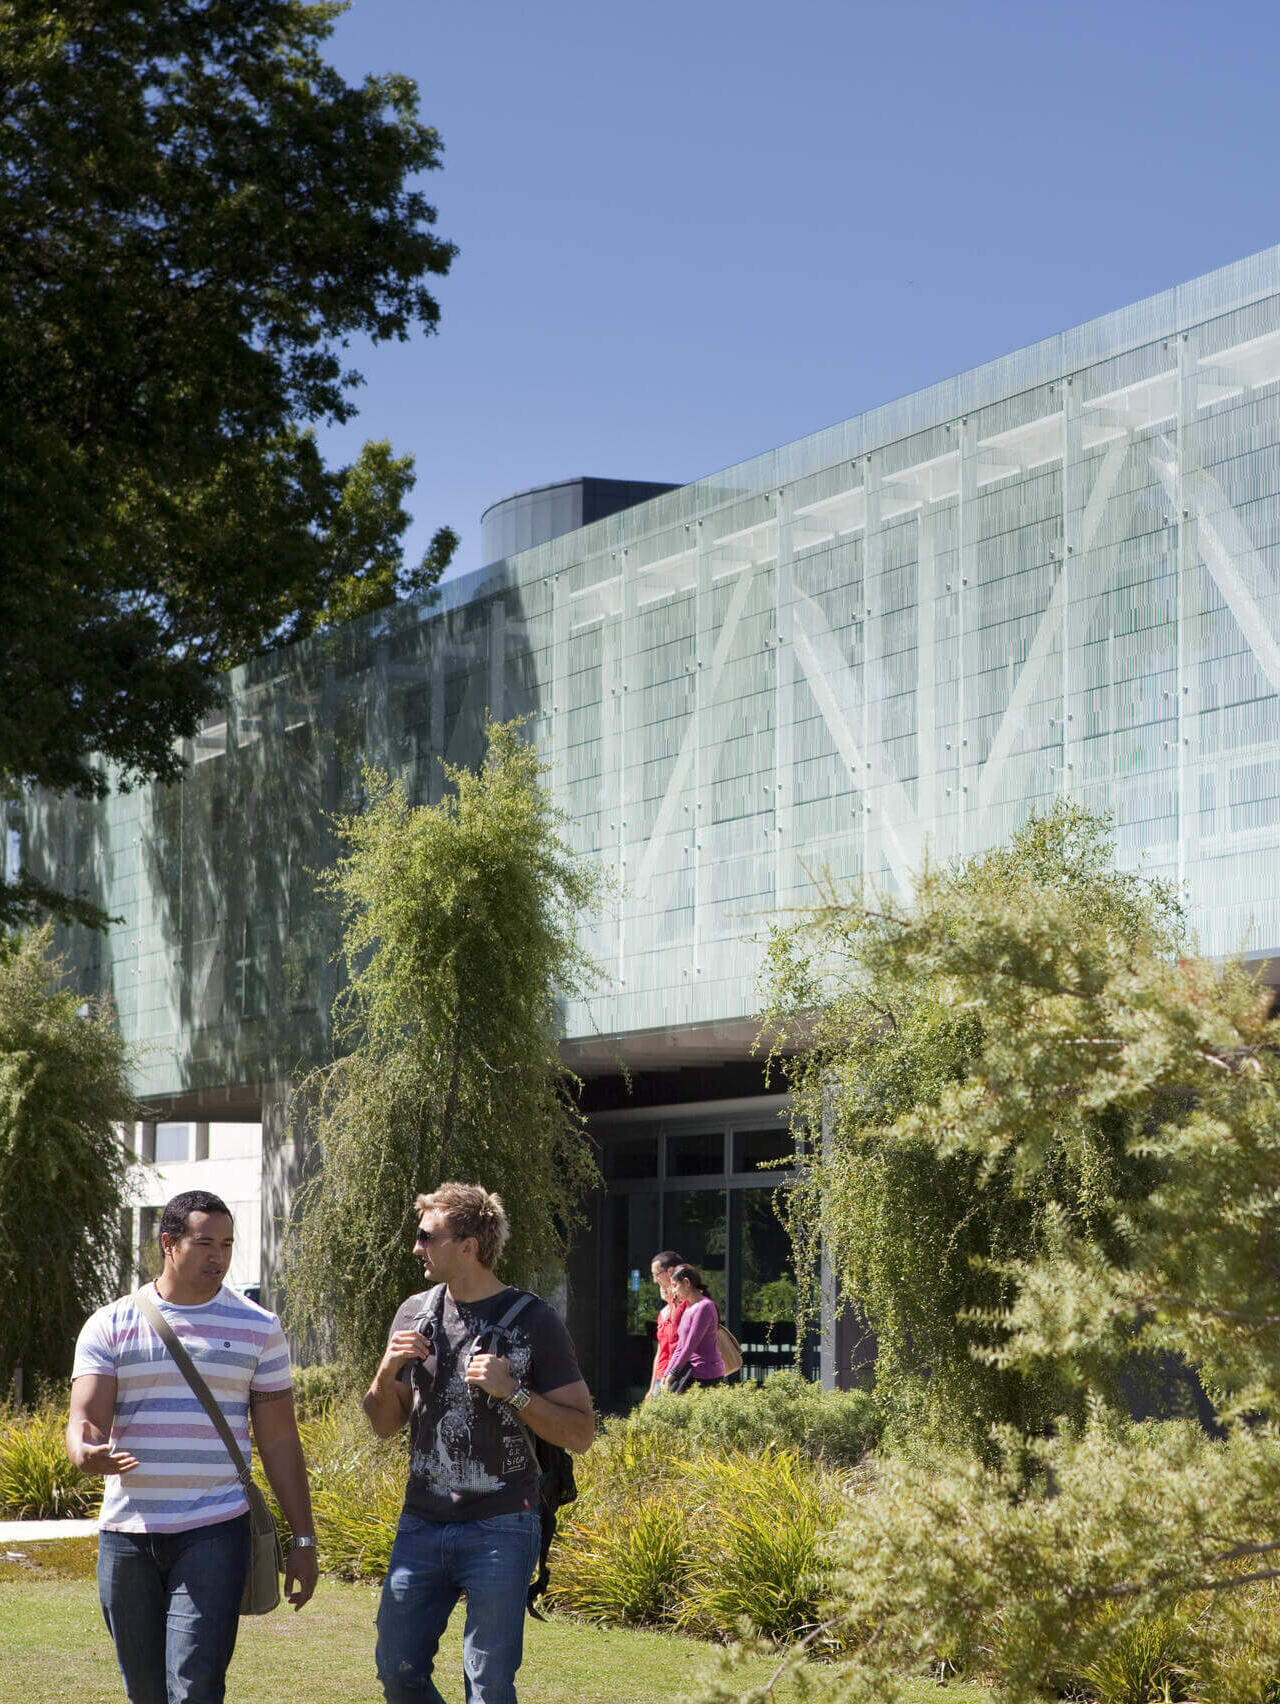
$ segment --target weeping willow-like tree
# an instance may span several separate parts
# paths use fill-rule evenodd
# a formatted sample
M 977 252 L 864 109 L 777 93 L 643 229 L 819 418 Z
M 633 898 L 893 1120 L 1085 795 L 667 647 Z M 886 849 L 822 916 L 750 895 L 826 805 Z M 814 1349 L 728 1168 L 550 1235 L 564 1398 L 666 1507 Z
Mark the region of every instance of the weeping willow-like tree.
M 1280 1668 L 1280 1168 L 1280 1031 L 1267 991 L 1242 965 L 1209 963 L 1180 940 L 1174 896 L 1116 871 L 1106 826 L 1065 805 L 1021 833 L 1007 850 L 922 875 L 911 905 L 864 896 L 831 905 L 776 947 L 777 1009 L 799 1050 L 792 1075 L 814 1127 L 826 1130 L 799 1209 L 802 1229 L 820 1214 L 838 1268 L 871 1313 L 898 1422 L 896 1445 L 851 1500 L 837 1540 L 832 1628 L 851 1656 L 817 1691 L 850 1704 L 900 1698 L 903 1678 L 955 1662 L 997 1677 L 1010 1704 L 1051 1696 L 1196 1698 L 1207 1704 L 1265 1704 Z M 1116 1374 L 1136 1360 L 1195 1367 L 1216 1413 L 1213 1437 L 1188 1418 L 1133 1424 Z M 1107 1691 L 1101 1681 L 1158 1644 L 1169 1652 L 1164 1681 Z
M 450 790 L 438 805 L 411 807 L 401 786 L 376 769 L 365 771 L 365 810 L 335 820 L 344 855 L 319 879 L 342 908 L 347 983 L 335 1007 L 335 1033 L 344 1053 L 303 1080 L 293 1103 L 294 1132 L 310 1145 L 307 1171 L 293 1203 L 284 1259 L 286 1312 L 295 1328 L 311 1332 L 357 1380 L 377 1361 L 394 1308 L 423 1278 L 411 1254 L 415 1194 L 449 1178 L 480 1183 L 503 1196 L 513 1229 L 501 1270 L 510 1280 L 537 1285 L 558 1272 L 583 1194 L 598 1178 L 568 1073 L 558 1057 L 558 1000 L 590 986 L 596 970 L 578 942 L 578 920 L 604 897 L 604 872 L 572 854 L 535 753 L 513 724 L 489 725 L 486 757 L 477 772 L 445 766 Z
M 88 1314 L 119 1293 L 127 1245 L 122 1231 L 122 1209 L 127 1203 L 127 1157 L 115 1127 L 138 1116 L 129 1085 L 130 1056 L 109 1002 L 82 1003 L 78 995 L 59 986 L 65 967 L 51 952 L 52 928 L 48 927 L 0 939 L 0 1401 L 8 1390 L 19 1362 L 27 1390 L 69 1374 L 76 1335 Z
M 1183 944 L 1184 924 L 1176 894 L 1165 884 L 1116 869 L 1109 823 L 1063 801 L 1000 847 L 953 866 L 925 868 L 909 905 L 879 894 L 826 894 L 824 903 L 775 932 L 771 943 L 769 1024 L 775 1039 L 775 1063 L 790 1080 L 796 1137 L 819 1134 L 784 1205 L 812 1298 L 822 1249 L 876 1336 L 875 1388 L 891 1430 L 979 1442 L 993 1423 L 1037 1430 L 1067 1411 L 1082 1413 L 1082 1388 L 1051 1365 L 1011 1365 L 990 1354 L 1017 1289 L 1008 1264 L 1034 1258 L 1055 1226 L 1065 1222 L 1109 1259 L 1120 1254 L 1126 1206 L 1152 1187 L 1151 1159 L 1132 1142 L 1136 1130 L 1180 1092 L 1166 1084 L 1138 1106 L 1098 1105 L 1073 1121 L 1064 1120 L 1058 1094 L 1036 1081 L 1042 1061 L 1012 1051 L 1030 1039 L 1002 1029 L 1002 1010 L 980 978 L 988 972 L 1000 994 L 1049 960 L 1036 931 L 1053 921 L 1073 934 L 1094 979 L 1116 958 L 1170 965 Z M 988 1150 L 960 1139 L 935 1140 L 929 1118 L 974 1072 L 988 1073 L 992 1048 L 1004 1063 L 1003 1104 L 1025 1117 L 1024 1140 Z M 1117 1378 L 1137 1374 L 1140 1360 L 1126 1348 L 1093 1367 L 1095 1385 L 1116 1395 Z

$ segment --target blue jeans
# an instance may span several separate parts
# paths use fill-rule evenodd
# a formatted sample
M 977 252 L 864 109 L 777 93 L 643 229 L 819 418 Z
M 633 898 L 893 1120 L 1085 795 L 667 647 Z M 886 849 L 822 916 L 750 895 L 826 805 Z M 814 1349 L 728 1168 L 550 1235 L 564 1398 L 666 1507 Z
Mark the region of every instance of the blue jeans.
M 399 1522 L 378 1611 L 377 1670 L 388 1704 L 445 1704 L 431 1677 L 439 1642 L 457 1600 L 464 1591 L 467 1599 L 463 1665 L 466 1704 L 516 1704 L 514 1677 L 521 1663 L 527 1592 L 540 1550 L 540 1522 L 536 1511 L 523 1511 L 474 1521 L 440 1522 L 426 1520 L 406 1511 Z
M 248 1561 L 250 1523 L 248 1513 L 230 1520 L 177 1533 L 99 1532 L 98 1580 L 101 1605 L 113 1642 L 130 1704 L 223 1704 L 226 1671 L 235 1648 L 240 1603 Z

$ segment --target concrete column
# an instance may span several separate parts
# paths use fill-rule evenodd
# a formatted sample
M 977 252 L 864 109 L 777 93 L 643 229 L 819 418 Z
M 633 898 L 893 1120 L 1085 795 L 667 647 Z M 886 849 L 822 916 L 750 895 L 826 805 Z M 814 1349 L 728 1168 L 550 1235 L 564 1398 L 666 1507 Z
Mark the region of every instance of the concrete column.
M 300 1180 L 309 1142 L 291 1128 L 293 1085 L 288 1079 L 281 1079 L 264 1085 L 262 1111 L 261 1272 L 261 1299 L 263 1305 L 274 1309 L 278 1303 L 278 1274 L 281 1262 L 285 1228 L 294 1192 Z

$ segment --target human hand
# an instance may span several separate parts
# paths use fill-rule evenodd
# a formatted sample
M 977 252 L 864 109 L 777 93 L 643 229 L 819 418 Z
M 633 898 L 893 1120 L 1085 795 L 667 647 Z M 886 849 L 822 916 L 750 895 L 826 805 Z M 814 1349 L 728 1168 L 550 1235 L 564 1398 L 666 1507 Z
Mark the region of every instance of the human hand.
M 509 1360 L 505 1357 L 482 1353 L 477 1353 L 470 1358 L 465 1373 L 466 1384 L 477 1386 L 493 1397 L 503 1401 L 509 1398 L 519 1387 L 519 1382 L 512 1372 Z
M 96 1428 L 91 1428 L 86 1424 L 82 1430 L 82 1437 L 74 1457 L 75 1465 L 86 1475 L 103 1476 L 122 1475 L 131 1472 L 139 1465 L 138 1458 L 131 1453 L 115 1448 L 109 1439 L 103 1439 Z
M 382 1370 L 394 1377 L 409 1361 L 422 1360 L 426 1365 L 428 1372 L 434 1372 L 436 1360 L 434 1345 L 421 1333 L 413 1330 L 402 1330 L 393 1333 L 383 1357 Z
M 305 1605 L 313 1595 L 317 1586 L 319 1573 L 317 1551 L 313 1545 L 302 1548 L 291 1547 L 286 1558 L 284 1586 L 284 1596 L 296 1611 Z

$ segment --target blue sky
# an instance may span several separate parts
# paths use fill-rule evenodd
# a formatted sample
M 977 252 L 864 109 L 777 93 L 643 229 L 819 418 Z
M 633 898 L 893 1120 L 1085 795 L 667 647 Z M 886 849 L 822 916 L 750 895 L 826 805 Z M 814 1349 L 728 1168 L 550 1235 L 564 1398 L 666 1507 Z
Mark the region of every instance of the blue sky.
M 1280 241 L 1280 8 L 1260 4 L 973 0 L 879 4 L 817 0 L 608 4 L 356 0 L 336 28 L 329 55 L 349 79 L 394 68 L 418 80 L 422 115 L 444 138 L 444 169 L 426 179 L 442 233 L 462 250 L 438 292 L 444 314 L 438 335 L 352 353 L 366 380 L 357 421 L 328 435 L 329 454 L 346 460 L 365 437 L 387 437 L 418 460 L 411 556 L 447 521 L 464 536 L 455 571 L 481 566 L 479 515 L 486 504 L 523 487 L 580 474 L 687 481 Z

